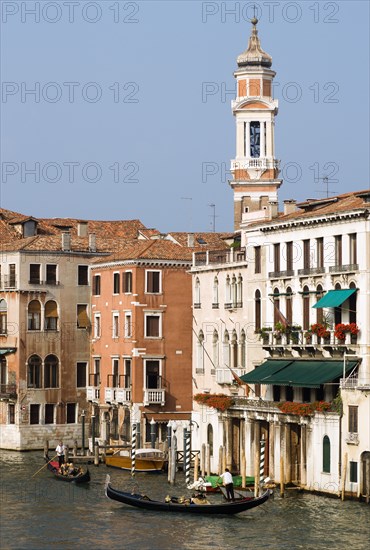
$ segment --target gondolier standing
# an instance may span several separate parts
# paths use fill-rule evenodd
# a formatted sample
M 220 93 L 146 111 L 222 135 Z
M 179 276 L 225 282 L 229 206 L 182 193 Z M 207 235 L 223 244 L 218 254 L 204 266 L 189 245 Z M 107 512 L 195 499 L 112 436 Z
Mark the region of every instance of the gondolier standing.
M 65 445 L 64 445 L 62 440 L 60 440 L 58 446 L 57 445 L 56 450 L 58 457 L 59 463 L 59 467 L 60 469 L 63 463 L 64 465 L 65 457 Z
M 223 484 L 225 487 L 227 496 L 227 500 L 231 500 L 234 501 L 234 497 L 233 480 L 232 476 L 228 468 L 225 468 L 225 472 L 219 476 L 223 479 Z

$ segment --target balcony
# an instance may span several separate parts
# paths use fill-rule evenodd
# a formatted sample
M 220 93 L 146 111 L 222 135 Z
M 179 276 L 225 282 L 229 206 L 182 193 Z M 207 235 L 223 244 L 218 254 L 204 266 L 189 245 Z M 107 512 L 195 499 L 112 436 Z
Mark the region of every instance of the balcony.
M 97 402 L 99 401 L 100 391 L 98 387 L 94 386 L 87 386 L 86 391 L 86 397 L 87 401 L 93 402 Z
M 164 406 L 165 404 L 165 390 L 163 389 L 144 389 L 144 406 L 153 405 L 159 405 Z
M 219 384 L 232 384 L 235 380 L 230 369 L 226 368 L 217 368 L 216 371 L 216 382 Z M 233 369 L 233 372 L 239 377 L 245 374 L 245 369 L 235 368 L 237 369 Z
M 0 280 L 0 290 L 16 289 L 17 285 L 17 281 L 15 275 L 3 275 Z
M 351 273 L 355 272 L 359 270 L 359 265 L 357 264 L 348 264 L 346 265 L 338 265 L 330 266 L 329 268 L 329 272 L 332 273 Z
M 0 384 L 0 399 L 2 400 L 15 399 L 17 396 L 17 392 L 16 385 L 14 384 Z
M 209 251 L 197 252 L 193 254 L 193 267 L 197 266 L 198 267 L 204 266 L 219 265 L 245 263 L 246 259 L 245 250 L 241 249 L 230 248 L 230 249 L 217 250 Z
M 231 171 L 240 170 L 257 169 L 257 170 L 280 169 L 280 160 L 267 158 L 247 158 L 240 160 L 233 160 L 231 163 Z
M 310 267 L 308 268 L 299 269 L 298 271 L 298 275 L 301 276 L 306 276 L 319 275 L 325 273 L 325 267 Z
M 359 445 L 359 438 L 358 433 L 353 432 L 349 432 L 346 437 L 346 443 L 352 445 Z
M 329 336 L 326 338 L 320 337 L 316 334 L 305 330 L 300 329 L 294 330 L 294 328 L 287 333 L 283 333 L 275 330 L 263 330 L 261 333 L 262 344 L 264 348 L 274 348 L 297 347 L 297 346 L 301 347 L 334 348 L 342 348 L 345 352 L 345 349 L 357 345 L 358 341 L 358 336 L 347 332 L 344 340 L 338 339 L 335 335 L 335 330 L 328 330 Z
M 108 403 L 112 403 L 116 401 L 116 388 L 105 388 L 105 402 Z
M 116 402 L 123 405 L 132 403 L 131 402 L 131 390 L 127 388 L 116 388 L 115 393 Z
M 284 271 L 279 271 L 269 272 L 268 276 L 272 279 L 286 278 L 293 277 L 295 273 L 294 270 L 286 270 Z
M 344 378 L 340 379 L 340 388 L 346 390 L 358 390 L 369 391 L 370 389 L 370 378 L 358 377 L 347 377 L 349 378 Z
M 197 302 L 196 303 L 195 302 L 193 306 L 194 308 L 195 309 L 201 309 L 201 303 Z
M 219 303 L 214 302 L 213 304 L 212 302 L 212 309 L 219 309 Z

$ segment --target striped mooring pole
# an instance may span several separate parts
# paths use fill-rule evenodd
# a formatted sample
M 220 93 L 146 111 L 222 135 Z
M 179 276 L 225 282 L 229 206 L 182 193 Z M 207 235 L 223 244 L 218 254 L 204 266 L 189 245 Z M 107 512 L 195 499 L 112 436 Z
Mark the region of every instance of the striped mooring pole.
M 131 476 L 134 477 L 135 475 L 135 471 L 136 451 L 136 425 L 134 422 L 132 425 L 132 439 L 131 446 L 132 444 L 131 451 Z
M 191 451 L 191 431 L 186 428 L 185 427 L 184 434 L 184 461 L 185 481 L 187 486 L 190 485 L 190 473 Z
M 262 440 L 260 442 L 260 484 L 261 486 L 264 481 L 264 476 L 265 456 L 265 441 L 263 437 Z

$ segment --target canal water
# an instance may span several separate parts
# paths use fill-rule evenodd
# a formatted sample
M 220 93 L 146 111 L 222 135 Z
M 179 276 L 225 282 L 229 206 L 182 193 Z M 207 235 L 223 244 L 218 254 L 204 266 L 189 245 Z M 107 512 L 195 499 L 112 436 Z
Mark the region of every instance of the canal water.
M 76 548 L 92 550 L 109 549 L 171 550 L 244 549 L 343 549 L 358 550 L 368 548 L 370 541 L 370 507 L 365 504 L 289 491 L 283 500 L 277 494 L 265 504 L 253 510 L 231 517 L 200 517 L 142 511 L 108 500 L 103 493 L 106 474 L 110 473 L 113 486 L 130 491 L 135 487 L 128 473 L 102 466 L 96 467 L 90 465 L 91 483 L 85 486 L 77 486 L 55 480 L 45 468 L 33 478 L 32 476 L 43 464 L 41 452 L 21 453 L 0 451 L 0 465 L 1 485 L 0 504 L 1 508 L 0 549 L 69 549 Z M 165 475 L 140 474 L 136 476 L 137 490 L 156 498 L 164 498 L 167 494 L 180 496 L 187 493 L 183 481 L 183 474 L 179 471 L 175 486 L 169 486 Z

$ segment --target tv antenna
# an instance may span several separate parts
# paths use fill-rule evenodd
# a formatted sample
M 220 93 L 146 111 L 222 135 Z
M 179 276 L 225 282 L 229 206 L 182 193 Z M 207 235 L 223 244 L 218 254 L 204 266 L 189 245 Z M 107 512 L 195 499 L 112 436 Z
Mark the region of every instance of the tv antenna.
M 216 215 L 216 205 L 212 203 L 208 205 L 213 209 L 213 213 L 211 214 L 212 220 L 212 232 L 216 232 L 216 217 L 219 217 L 217 216 Z
M 337 193 L 337 191 L 329 189 L 329 177 L 326 175 L 317 179 L 320 181 L 321 179 L 326 186 L 326 190 L 324 191 L 317 191 L 317 193 L 322 194 L 326 194 L 326 198 L 329 198 L 329 195 Z

